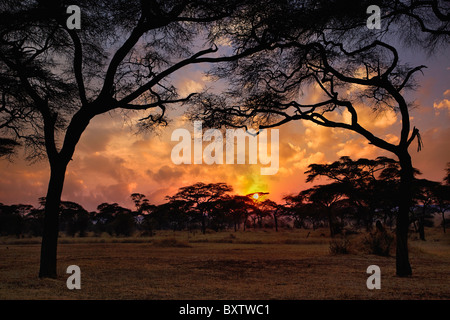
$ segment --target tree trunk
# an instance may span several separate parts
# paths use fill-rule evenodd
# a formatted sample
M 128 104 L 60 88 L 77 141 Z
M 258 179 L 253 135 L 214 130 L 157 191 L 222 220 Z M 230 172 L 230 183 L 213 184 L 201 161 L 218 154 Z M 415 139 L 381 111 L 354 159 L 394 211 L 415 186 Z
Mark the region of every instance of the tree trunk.
M 408 230 L 410 222 L 409 219 L 409 212 L 412 202 L 413 169 L 410 154 L 406 151 L 398 155 L 401 168 L 401 175 L 399 195 L 399 209 L 396 226 L 396 275 L 403 277 L 412 275 L 412 271 L 409 260 L 408 245 L 407 241 L 408 239 Z
M 446 233 L 446 229 L 445 224 L 446 223 L 445 216 L 445 212 L 446 211 L 442 212 L 442 218 L 443 232 Z
M 206 218 L 204 213 L 202 211 L 202 233 L 205 234 L 206 234 Z
M 373 227 L 373 216 L 374 216 L 372 211 L 371 208 L 369 208 L 367 214 L 366 227 L 366 231 L 370 233 L 372 231 Z
M 51 165 L 51 172 L 46 199 L 45 206 L 44 227 L 42 239 L 39 278 L 56 278 L 57 274 L 57 246 L 59 227 L 59 209 L 67 164 L 62 164 L 59 163 Z
M 425 210 L 426 206 L 424 204 L 422 214 L 420 215 L 418 220 L 419 228 L 419 234 L 420 240 L 425 241 L 425 230 L 424 226 L 425 222 Z
M 274 220 L 275 228 L 276 232 L 278 232 L 278 223 L 277 214 L 272 215 L 274 216 Z
M 332 208 L 330 207 L 328 207 L 326 208 L 327 212 L 328 220 L 330 232 L 330 237 L 334 237 L 336 233 L 335 227 L 335 223 L 333 217 Z

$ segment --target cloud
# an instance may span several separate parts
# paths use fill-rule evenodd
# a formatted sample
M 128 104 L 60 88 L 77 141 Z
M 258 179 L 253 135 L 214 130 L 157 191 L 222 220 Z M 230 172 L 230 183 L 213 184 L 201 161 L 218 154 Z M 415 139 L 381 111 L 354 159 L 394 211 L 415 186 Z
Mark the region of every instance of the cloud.
M 36 163 L 32 166 L 29 166 L 24 160 L 20 159 L 13 163 L 6 161 L 0 161 L 0 202 L 6 204 L 19 204 L 17 203 L 38 205 L 38 198 L 42 197 L 46 195 L 49 176 L 48 171 L 48 165 L 44 162 Z
M 433 105 L 433 107 L 435 110 L 436 115 L 440 115 L 440 112 L 443 111 L 445 112 L 445 110 L 447 114 L 450 114 L 450 100 L 446 99 L 444 99 L 436 103 L 436 101 Z
M 156 171 L 157 172 L 152 172 L 151 169 L 147 170 L 147 174 L 153 179 L 158 182 L 164 181 L 165 183 L 169 183 L 173 181 L 175 179 L 180 179 L 184 173 L 184 170 L 180 167 L 172 167 L 167 165 L 163 165 L 163 166 Z
M 365 138 L 356 138 L 341 143 L 338 145 L 340 150 L 336 153 L 339 157 L 348 156 L 354 159 L 365 158 L 375 158 L 379 152 L 379 148 L 373 146 L 369 144 Z

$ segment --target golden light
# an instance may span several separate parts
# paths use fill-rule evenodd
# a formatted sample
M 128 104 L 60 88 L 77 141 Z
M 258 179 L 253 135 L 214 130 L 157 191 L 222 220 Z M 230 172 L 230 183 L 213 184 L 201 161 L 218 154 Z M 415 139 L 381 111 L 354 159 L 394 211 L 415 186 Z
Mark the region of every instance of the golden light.
M 257 200 L 259 198 L 259 194 L 258 193 L 254 193 L 256 194 L 253 194 L 253 199 Z

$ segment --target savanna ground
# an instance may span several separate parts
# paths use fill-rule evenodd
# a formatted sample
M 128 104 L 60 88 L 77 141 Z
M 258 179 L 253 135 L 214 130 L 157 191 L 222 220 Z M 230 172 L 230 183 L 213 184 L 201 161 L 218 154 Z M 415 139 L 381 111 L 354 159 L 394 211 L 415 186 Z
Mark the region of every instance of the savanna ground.
M 410 258 L 413 269 L 413 277 L 401 278 L 395 276 L 395 252 L 386 257 L 366 253 L 363 243 L 364 234 L 349 236 L 349 254 L 334 254 L 330 252 L 330 241 L 325 230 L 282 230 L 278 232 L 265 230 L 209 232 L 205 235 L 184 232 L 158 231 L 154 237 L 114 238 L 105 236 L 99 237 L 75 238 L 61 237 L 58 252 L 58 279 L 38 279 L 40 247 L 39 239 L 0 238 L 0 299 L 94 299 L 209 300 L 278 300 L 355 299 L 450 299 L 450 232 L 444 234 L 440 228 L 426 228 L 427 241 L 420 241 L 414 233 L 410 237 Z M 81 268 L 81 290 L 69 290 L 66 286 L 66 267 L 75 264 Z M 366 288 L 367 267 L 374 264 L 381 268 L 381 290 L 370 290 Z

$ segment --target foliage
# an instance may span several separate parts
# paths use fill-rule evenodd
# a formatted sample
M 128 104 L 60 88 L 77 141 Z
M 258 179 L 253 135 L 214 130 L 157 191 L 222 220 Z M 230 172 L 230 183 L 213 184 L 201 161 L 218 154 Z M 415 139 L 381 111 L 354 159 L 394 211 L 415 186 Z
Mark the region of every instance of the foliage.
M 331 253 L 334 254 L 348 254 L 349 252 L 349 246 L 350 242 L 347 237 L 344 237 L 340 238 L 335 238 L 332 240 L 330 242 L 329 248 Z
M 394 242 L 394 237 L 387 232 L 374 232 L 367 235 L 364 239 L 363 243 L 368 251 L 368 253 L 383 256 L 389 256 L 392 246 Z

